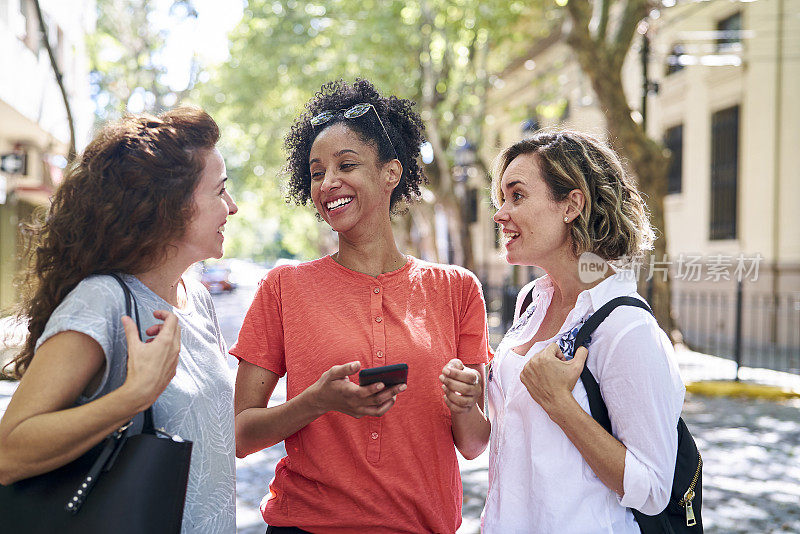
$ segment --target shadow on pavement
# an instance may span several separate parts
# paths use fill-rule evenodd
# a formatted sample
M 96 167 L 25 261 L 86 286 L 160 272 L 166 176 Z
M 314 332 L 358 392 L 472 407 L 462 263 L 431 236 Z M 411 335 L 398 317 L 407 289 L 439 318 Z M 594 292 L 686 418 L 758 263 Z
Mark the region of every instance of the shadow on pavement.
M 706 533 L 743 533 L 800 532 L 800 429 L 800 404 L 793 402 L 779 403 L 757 400 L 687 395 L 683 415 L 696 440 L 704 459 L 703 502 L 703 520 Z

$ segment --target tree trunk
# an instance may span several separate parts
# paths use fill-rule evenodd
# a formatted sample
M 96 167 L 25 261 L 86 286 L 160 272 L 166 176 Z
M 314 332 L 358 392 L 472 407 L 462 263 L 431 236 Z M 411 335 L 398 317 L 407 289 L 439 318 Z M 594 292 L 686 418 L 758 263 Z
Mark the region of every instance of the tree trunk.
M 434 221 L 435 217 L 432 206 L 424 202 L 420 202 L 409 206 L 409 212 L 405 217 L 412 222 L 416 226 L 419 237 L 416 247 L 419 252 L 419 257 L 423 259 L 439 262 L 435 225 Z
M 462 199 L 457 205 L 454 211 L 457 215 L 457 224 L 460 231 L 460 236 L 462 248 L 463 260 L 463 266 L 472 272 L 475 272 L 475 265 L 474 252 L 471 232 L 470 227 L 465 216 L 465 211 L 463 203 L 465 199 Z
M 40 29 L 43 43 L 48 54 L 55 77 L 64 102 L 67 119 L 70 138 L 67 159 L 69 163 L 75 158 L 76 154 L 75 128 L 68 96 L 63 81 L 63 77 L 50 44 L 48 35 L 40 5 L 39 0 L 34 0 L 33 4 L 35 8 Z
M 633 173 L 637 176 L 640 190 L 645 194 L 653 225 L 657 233 L 653 254 L 657 267 L 665 258 L 667 247 L 664 214 L 664 198 L 666 194 L 669 158 L 659 144 L 648 137 L 642 126 L 634 121 L 623 88 L 621 77 L 621 69 L 624 57 L 631 46 L 619 47 L 612 53 L 604 43 L 597 43 L 583 26 L 582 31 L 575 31 L 581 22 L 573 19 L 574 27 L 567 40 L 573 50 L 584 73 L 588 76 L 606 119 L 612 146 L 627 159 Z M 668 272 L 665 280 L 661 271 L 656 270 L 652 277 L 653 290 L 651 306 L 660 325 L 671 337 L 675 326 L 671 310 L 670 278 Z M 647 275 L 651 275 L 649 260 L 642 271 Z

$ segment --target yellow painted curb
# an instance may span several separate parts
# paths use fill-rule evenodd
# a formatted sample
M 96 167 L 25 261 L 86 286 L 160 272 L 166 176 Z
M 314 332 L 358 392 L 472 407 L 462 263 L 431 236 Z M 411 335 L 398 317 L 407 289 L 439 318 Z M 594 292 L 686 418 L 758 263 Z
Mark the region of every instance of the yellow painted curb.
M 686 390 L 691 393 L 708 396 L 726 396 L 752 398 L 776 401 L 800 398 L 800 392 L 777 387 L 749 383 L 730 381 L 701 381 L 692 383 L 686 384 Z

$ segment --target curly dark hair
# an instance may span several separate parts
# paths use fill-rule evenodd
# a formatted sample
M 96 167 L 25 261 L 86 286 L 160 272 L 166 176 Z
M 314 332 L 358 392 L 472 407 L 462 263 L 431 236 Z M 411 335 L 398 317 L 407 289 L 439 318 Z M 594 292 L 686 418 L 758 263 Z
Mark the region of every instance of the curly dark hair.
M 371 144 L 377 148 L 379 162 L 384 163 L 394 158 L 395 153 L 403 168 L 401 179 L 391 194 L 390 209 L 394 213 L 399 201 L 412 202 L 420 196 L 420 184 L 426 183 L 426 179 L 417 160 L 424 137 L 424 127 L 421 117 L 413 109 L 415 102 L 393 96 L 383 97 L 369 80 L 358 79 L 351 85 L 340 79 L 324 84 L 311 100 L 307 103 L 305 112 L 297 118 L 285 140 L 284 147 L 288 155 L 285 171 L 288 176 L 288 201 L 294 200 L 298 205 L 307 205 L 311 195 L 311 179 L 309 163 L 309 154 L 315 138 L 324 128 L 337 123 L 344 123 L 366 143 Z M 348 119 L 338 113 L 322 128 L 314 129 L 309 120 L 323 111 L 337 111 L 347 109 L 359 103 L 370 103 L 379 116 L 393 145 L 388 144 L 380 124 L 371 111 L 355 119 Z
M 107 124 L 98 132 L 80 157 L 70 165 L 44 219 L 24 226 L 23 231 L 27 243 L 24 252 L 28 267 L 20 276 L 17 284 L 22 297 L 17 313 L 18 320 L 28 320 L 27 338 L 20 352 L 6 367 L 13 365 L 13 377 L 20 378 L 33 358 L 35 344 L 53 311 L 80 281 L 90 275 L 119 271 L 129 273 L 143 272 L 162 261 L 170 244 L 183 235 L 194 212 L 193 195 L 205 163 L 205 150 L 213 149 L 219 139 L 219 127 L 206 112 L 198 108 L 180 107 L 159 115 L 131 115 Z

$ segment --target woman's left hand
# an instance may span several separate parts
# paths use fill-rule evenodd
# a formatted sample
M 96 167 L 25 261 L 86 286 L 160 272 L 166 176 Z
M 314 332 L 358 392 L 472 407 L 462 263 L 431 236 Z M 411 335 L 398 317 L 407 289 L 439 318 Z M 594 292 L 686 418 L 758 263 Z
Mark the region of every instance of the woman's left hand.
M 483 390 L 480 381 L 480 374 L 477 370 L 467 367 L 456 357 L 445 365 L 439 378 L 442 383 L 442 387 L 444 394 L 444 400 L 452 414 L 462 414 L 470 411 L 482 397 Z
M 520 379 L 533 399 L 552 417 L 554 411 L 564 400 L 572 397 L 571 393 L 584 367 L 588 353 L 586 347 L 579 347 L 571 360 L 567 361 L 556 343 L 552 343 L 532 357 L 525 365 L 520 375 Z

